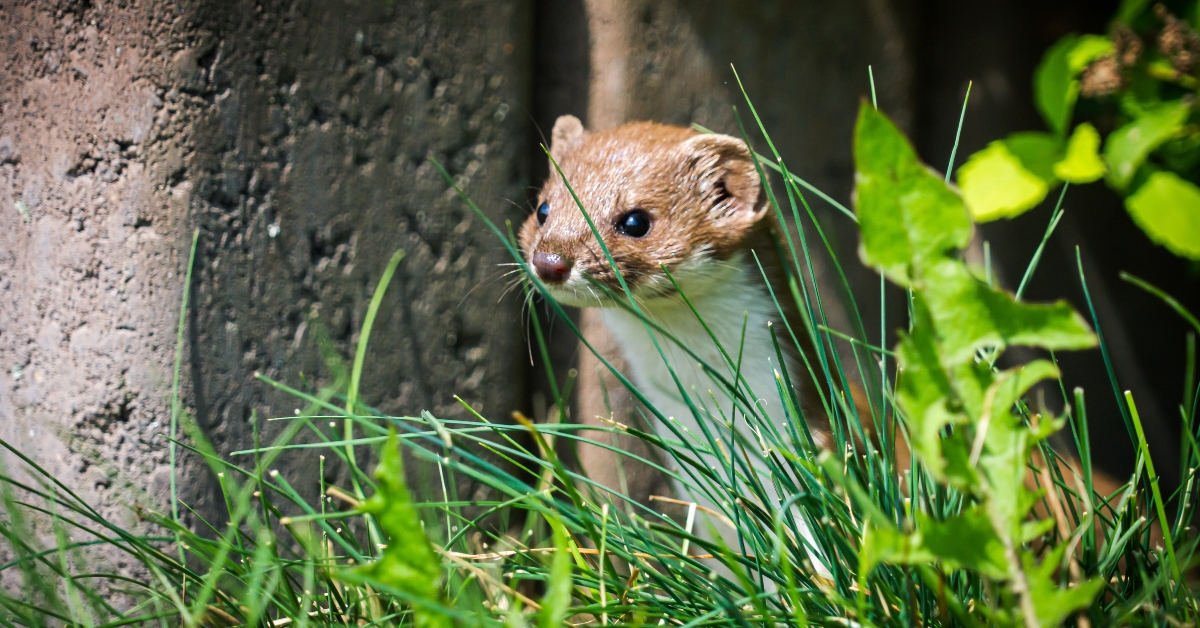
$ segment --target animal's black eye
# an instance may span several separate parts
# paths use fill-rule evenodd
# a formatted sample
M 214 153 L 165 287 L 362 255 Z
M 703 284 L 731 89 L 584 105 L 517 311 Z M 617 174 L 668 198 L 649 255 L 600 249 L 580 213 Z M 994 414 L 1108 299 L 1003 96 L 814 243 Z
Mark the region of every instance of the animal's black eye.
M 617 231 L 621 234 L 636 238 L 640 238 L 644 236 L 649 232 L 651 225 L 651 220 L 649 214 L 642 210 L 633 210 L 622 217 L 618 222 L 616 226 Z
M 544 225 L 547 219 L 550 210 L 549 206 L 547 202 L 542 202 L 538 207 L 536 211 L 537 220 L 540 225 Z

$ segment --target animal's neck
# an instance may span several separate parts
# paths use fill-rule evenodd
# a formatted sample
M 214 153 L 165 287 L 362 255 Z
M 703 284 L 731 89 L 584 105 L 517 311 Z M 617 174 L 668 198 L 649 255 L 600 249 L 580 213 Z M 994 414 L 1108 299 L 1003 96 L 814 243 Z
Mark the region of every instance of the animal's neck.
M 636 315 L 623 309 L 606 309 L 606 321 L 627 359 L 634 381 L 649 401 L 665 416 L 673 416 L 687 426 L 693 423 L 692 415 L 683 393 L 710 416 L 729 415 L 733 405 L 728 389 L 719 384 L 683 347 L 688 349 L 729 382 L 740 378 L 768 417 L 782 418 L 782 403 L 776 388 L 775 373 L 783 370 L 771 334 L 778 333 L 781 348 L 789 345 L 778 309 L 753 255 L 748 248 L 723 261 L 707 263 L 703 269 L 676 277 L 688 302 L 678 295 L 650 300 L 640 304 L 644 314 L 679 342 L 656 333 L 657 347 Z M 767 277 L 772 277 L 777 256 L 772 249 L 767 256 L 759 250 L 759 260 L 766 262 Z M 792 352 L 784 352 L 782 365 L 794 374 Z M 776 296 L 784 301 L 788 298 L 776 288 Z
M 778 425 L 785 417 L 775 375 L 787 368 L 809 420 L 820 416 L 809 411 L 814 397 L 812 383 L 796 366 L 796 353 L 777 351 L 771 334 L 779 333 L 779 347 L 793 346 L 781 324 L 785 318 L 800 339 L 805 338 L 789 293 L 785 289 L 781 261 L 768 232 L 755 243 L 723 262 L 706 265 L 702 271 L 675 277 L 688 301 L 679 296 L 650 300 L 640 305 L 644 314 L 679 342 L 655 333 L 656 347 L 639 317 L 621 308 L 605 309 L 605 320 L 629 364 L 633 381 L 649 402 L 685 436 L 706 447 L 708 439 L 683 395 L 689 397 L 713 437 L 722 438 L 728 428 L 713 423 L 730 421 L 734 405 L 728 389 L 717 383 L 681 345 L 730 382 L 741 380 L 741 391 L 752 394 L 758 415 Z M 704 495 L 691 494 L 682 482 L 675 485 L 677 493 L 711 507 L 722 507 L 728 512 L 730 504 L 717 505 Z M 818 574 L 831 577 L 825 562 L 819 554 L 810 554 Z M 762 439 L 757 430 L 743 430 L 746 420 L 737 421 L 742 437 Z M 660 437 L 675 440 L 676 430 L 656 425 Z M 706 467 L 722 464 L 714 453 L 700 456 Z M 768 510 L 779 503 L 772 484 L 768 482 Z M 726 528 L 721 528 L 726 543 L 732 546 L 737 537 Z M 806 523 L 801 519 L 801 534 L 816 546 Z M 822 420 L 818 419 L 817 437 L 820 443 Z M 768 289 L 769 283 L 779 304 Z

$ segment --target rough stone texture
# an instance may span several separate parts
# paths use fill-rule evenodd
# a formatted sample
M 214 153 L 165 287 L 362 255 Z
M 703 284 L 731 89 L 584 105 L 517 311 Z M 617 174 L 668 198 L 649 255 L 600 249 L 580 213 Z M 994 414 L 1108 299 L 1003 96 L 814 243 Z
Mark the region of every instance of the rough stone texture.
M 427 158 L 434 155 L 499 220 L 522 217 L 504 198 L 521 198 L 528 176 L 523 166 L 529 47 L 526 7 L 520 3 L 473 2 L 329 3 L 316 1 L 259 12 L 246 5 L 239 16 L 214 8 L 208 21 L 220 35 L 195 41 L 189 54 L 214 58 L 215 78 L 188 102 L 195 114 L 196 159 L 189 164 L 191 206 L 204 232 L 193 333 L 191 361 L 196 410 L 203 427 L 223 451 L 242 446 L 252 438 L 248 417 L 288 414 L 297 404 L 249 381 L 256 371 L 297 384 L 298 375 L 328 374 L 312 339 L 321 326 L 348 360 L 375 285 L 392 250 L 403 247 L 407 255 L 377 317 L 363 382 L 364 400 L 389 414 L 414 414 L 425 409 L 445 418 L 463 415 L 454 394 L 496 418 L 525 405 L 518 297 L 496 305 L 502 285 L 496 271 L 507 255 L 499 243 L 448 188 Z
M 184 25 L 186 17 L 141 7 L 60 2 L 19 3 L 7 1 L 0 8 L 0 135 L 12 148 L 0 170 L 0 436 L 45 464 L 46 468 L 93 498 L 105 515 L 127 523 L 133 516 L 127 505 L 146 500 L 147 477 L 164 479 L 165 443 L 160 437 L 169 405 L 174 329 L 182 280 L 177 276 L 187 219 L 186 206 L 167 190 L 156 189 L 155 178 L 183 168 L 179 144 L 163 137 L 165 62 L 157 42 Z
M 135 0 L 64 2 L 1 0 L 0 22 L 0 436 L 32 455 L 114 517 L 131 517 L 127 503 L 163 505 L 168 475 L 162 433 L 169 417 L 175 335 L 184 271 L 193 228 L 201 231 L 182 385 L 185 405 L 220 452 L 244 448 L 252 443 L 250 419 L 290 414 L 297 403 L 253 380 L 256 371 L 295 385 L 330 381 L 314 337 L 322 329 L 340 354 L 349 360 L 375 283 L 396 247 L 408 251 L 376 319 L 363 385 L 364 401 L 390 413 L 459 415 L 454 393 L 495 417 L 524 406 L 526 394 L 518 298 L 500 302 L 496 266 L 505 255 L 493 236 L 456 200 L 426 158 L 435 155 L 496 220 L 521 216 L 505 199 L 522 199 L 529 181 L 525 166 L 531 37 L 529 2 L 477 0 L 393 2 L 226 2 Z M 206 469 L 186 464 L 180 492 L 207 514 L 220 510 Z M 298 456 L 280 469 L 315 483 L 309 462 Z

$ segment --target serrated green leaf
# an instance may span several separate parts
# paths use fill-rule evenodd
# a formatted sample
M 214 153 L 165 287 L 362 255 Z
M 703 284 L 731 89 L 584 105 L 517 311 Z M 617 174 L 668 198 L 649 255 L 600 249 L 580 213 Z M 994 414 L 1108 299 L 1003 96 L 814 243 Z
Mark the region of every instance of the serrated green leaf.
M 1033 503 L 1030 492 L 1024 485 L 1030 443 L 1029 434 L 1008 411 L 991 417 L 986 436 L 986 445 L 978 463 L 980 470 L 987 480 L 990 515 L 994 527 L 1009 539 L 1020 538 L 1022 524 Z
M 943 458 L 945 462 L 944 471 L 945 476 L 950 484 L 959 490 L 968 491 L 975 489 L 980 485 L 979 474 L 971 463 L 970 458 L 971 443 L 966 440 L 968 434 L 964 431 L 955 431 L 942 437 L 940 444 Z
M 1200 187 L 1170 172 L 1156 172 L 1131 196 L 1126 199 L 1126 207 L 1133 219 L 1152 240 L 1178 255 L 1200 261 Z
M 1099 153 L 1101 138 L 1094 126 L 1086 122 L 1078 125 L 1067 143 L 1066 154 L 1064 158 L 1053 166 L 1053 173 L 1057 178 L 1073 183 L 1088 183 L 1099 179 L 1106 173 L 1106 167 Z
M 1009 566 L 1005 556 L 1004 544 L 997 535 L 982 506 L 975 506 L 958 515 L 938 522 L 921 512 L 916 515 L 922 548 L 936 556 L 950 567 L 961 567 L 972 570 L 987 577 L 1003 579 L 1009 575 Z
M 1171 138 L 1182 129 L 1191 110 L 1191 105 L 1181 100 L 1163 104 L 1147 111 L 1143 115 L 1112 132 L 1106 141 L 1104 155 L 1109 171 L 1109 181 L 1117 189 L 1124 190 L 1132 180 L 1138 169 L 1153 150 Z
M 1097 578 L 1086 580 L 1068 588 L 1060 588 L 1057 584 L 1056 572 L 1060 566 L 1067 546 L 1063 545 L 1048 553 L 1040 564 L 1035 565 L 1033 554 L 1025 551 L 1021 558 L 1025 569 L 1029 592 L 1036 614 L 1037 624 L 1041 626 L 1059 626 L 1074 612 L 1088 607 L 1104 587 L 1104 580 Z
M 983 150 L 972 155 L 959 170 L 958 181 L 965 202 L 975 220 L 981 222 L 1016 216 L 1035 206 L 1044 199 L 1049 189 L 1048 184 L 1040 177 L 1026 169 L 1019 158 L 1011 152 L 1003 141 L 995 141 Z
M 442 579 L 441 564 L 424 530 L 405 483 L 402 457 L 397 436 L 393 428 L 389 434 L 387 443 L 380 453 L 380 460 L 374 474 L 377 481 L 377 492 L 360 507 L 361 512 L 373 514 L 381 529 L 387 536 L 387 546 L 379 560 L 355 569 L 358 574 L 409 594 L 417 599 L 440 603 L 442 596 Z M 434 609 L 418 604 L 413 604 L 414 626 L 426 628 L 450 628 L 452 624 L 450 618 Z
M 1057 367 L 1045 360 L 1037 360 L 1024 366 L 1006 370 L 998 373 L 983 397 L 991 401 L 986 414 L 986 427 L 982 419 L 975 429 L 985 431 L 982 452 L 979 465 L 987 479 L 993 524 L 1011 538 L 1020 538 L 1024 520 L 1034 501 L 1030 492 L 1025 485 L 1027 471 L 1026 466 L 1031 448 L 1039 438 L 1011 411 L 1015 402 L 1038 382 L 1060 376 Z
M 987 362 L 973 360 L 957 364 L 950 370 L 959 401 L 966 414 L 978 418 L 983 414 L 984 401 L 995 381 L 996 374 Z
M 1002 371 L 997 375 L 993 384 L 995 391 L 992 396 L 991 412 L 999 412 L 1008 410 L 1029 390 L 1038 383 L 1047 379 L 1057 379 L 1060 375 L 1060 371 L 1054 364 L 1046 360 L 1035 360 L 1027 364 Z M 1096 342 L 1093 335 L 1092 342 Z
M 1060 40 L 1046 52 L 1035 71 L 1034 82 L 1035 104 L 1049 127 L 1058 135 L 1063 135 L 1071 118 L 1080 87 L 1070 63 L 1071 56 L 1078 39 L 1077 35 L 1068 35 Z
M 861 256 L 867 265 L 882 268 L 889 278 L 903 285 L 908 285 L 912 268 L 935 262 L 954 250 L 964 247 L 970 241 L 972 225 L 961 199 L 936 175 L 920 162 L 911 144 L 886 116 L 865 103 L 860 109 L 855 134 L 855 158 L 857 170 L 855 204 L 862 234 Z
M 948 259 L 927 269 L 921 278 L 920 285 L 937 332 L 942 363 L 947 368 L 972 361 L 977 350 L 986 347 L 1002 348 L 1011 345 L 1035 346 L 1053 350 L 1089 348 L 1096 345 L 1096 338 L 1085 321 L 1066 303 L 1061 301 L 1052 305 L 1035 305 L 1018 302 L 1011 295 L 991 287 L 971 274 L 962 262 Z
M 1003 140 L 1005 147 L 1020 160 L 1022 166 L 1027 170 L 1044 181 L 1048 184 L 1054 183 L 1058 179 L 1054 173 L 1054 164 L 1062 159 L 1064 152 L 1064 145 L 1062 139 L 1050 133 L 1027 131 L 1012 134 Z

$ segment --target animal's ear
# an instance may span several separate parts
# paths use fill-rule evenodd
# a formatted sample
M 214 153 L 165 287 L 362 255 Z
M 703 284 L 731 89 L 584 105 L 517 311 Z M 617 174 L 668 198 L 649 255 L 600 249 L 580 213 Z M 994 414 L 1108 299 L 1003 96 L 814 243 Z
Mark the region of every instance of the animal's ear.
M 717 212 L 718 217 L 745 219 L 755 222 L 765 216 L 767 211 L 766 195 L 749 149 L 741 139 L 721 134 L 700 134 L 689 138 L 682 143 L 684 158 L 693 175 L 699 179 L 699 189 L 707 205 Z
M 550 152 L 554 161 L 561 162 L 566 154 L 581 142 L 585 134 L 582 122 L 576 117 L 572 115 L 563 115 L 558 118 L 552 130 Z M 551 172 L 555 169 L 551 163 Z

